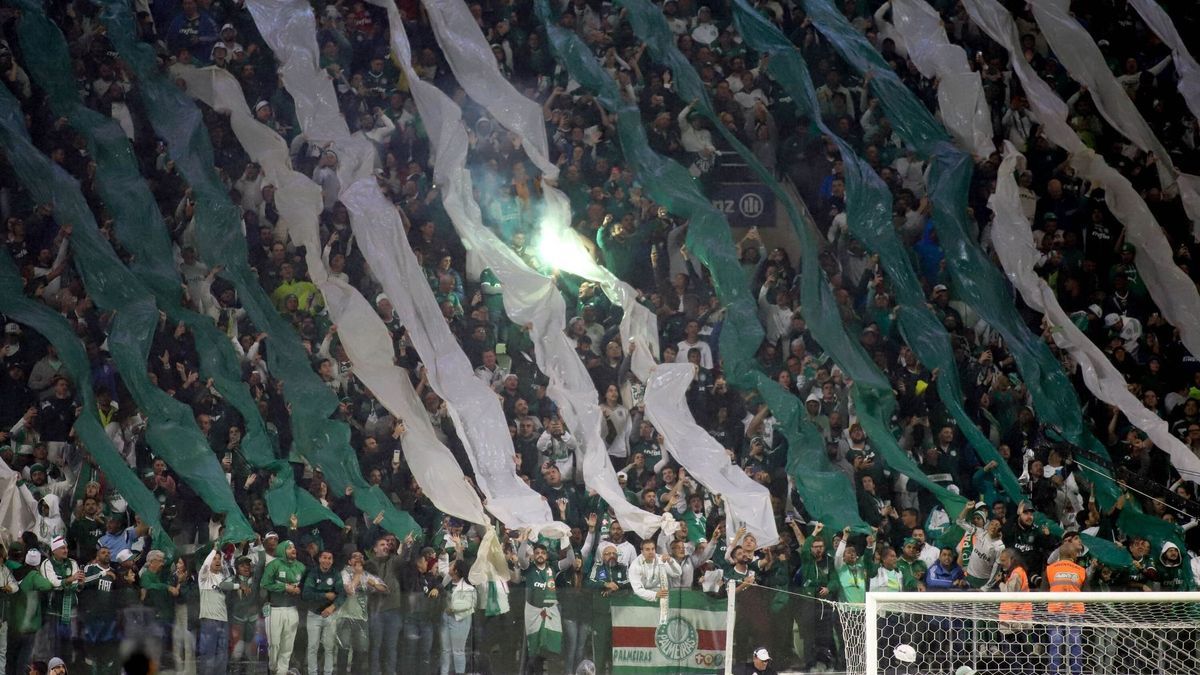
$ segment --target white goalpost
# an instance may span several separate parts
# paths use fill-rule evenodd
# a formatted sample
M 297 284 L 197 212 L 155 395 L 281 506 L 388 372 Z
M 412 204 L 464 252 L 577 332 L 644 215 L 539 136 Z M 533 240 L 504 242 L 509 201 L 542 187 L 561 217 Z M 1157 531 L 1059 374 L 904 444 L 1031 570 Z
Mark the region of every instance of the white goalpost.
M 919 593 L 868 593 L 865 604 L 837 603 L 848 673 L 868 675 L 951 674 L 964 665 L 986 675 L 1130 675 L 1200 673 L 1200 593 L 1137 592 L 1031 593 L 973 592 L 923 592 Z

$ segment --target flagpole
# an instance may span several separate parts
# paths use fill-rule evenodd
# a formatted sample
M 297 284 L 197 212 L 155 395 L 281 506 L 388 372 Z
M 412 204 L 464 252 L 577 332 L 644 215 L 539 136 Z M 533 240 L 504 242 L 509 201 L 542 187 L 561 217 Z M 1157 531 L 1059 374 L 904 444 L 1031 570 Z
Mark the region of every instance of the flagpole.
M 726 616 L 726 625 L 724 671 L 724 675 L 732 675 L 733 669 L 734 633 L 736 619 L 735 615 L 736 605 L 736 590 L 737 584 L 734 580 L 727 581 L 727 594 L 728 600 Z

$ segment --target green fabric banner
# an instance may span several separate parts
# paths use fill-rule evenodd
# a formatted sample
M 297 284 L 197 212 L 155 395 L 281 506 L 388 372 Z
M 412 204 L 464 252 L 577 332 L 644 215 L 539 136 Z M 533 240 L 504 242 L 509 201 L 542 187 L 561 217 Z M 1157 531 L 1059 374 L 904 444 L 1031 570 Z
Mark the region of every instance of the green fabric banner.
M 646 0 L 618 0 L 638 37 L 643 41 L 653 60 L 671 69 L 678 93 L 685 100 L 696 101 L 696 107 L 748 164 L 784 207 L 790 222 L 802 245 L 800 292 L 804 318 L 820 345 L 852 381 L 851 392 L 858 420 L 891 469 L 898 471 L 932 492 L 952 517 L 962 511 L 968 500 L 928 478 L 908 453 L 898 445 L 897 436 L 889 426 L 897 404 L 888 378 L 877 366 L 856 337 L 848 334 L 838 311 L 828 282 L 820 267 L 818 259 L 821 245 L 816 235 L 818 231 L 807 210 L 799 207 L 796 199 L 736 136 L 719 120 L 697 71 L 675 45 L 675 38 L 660 10 Z M 826 492 L 821 498 L 833 497 Z M 802 492 L 807 504 L 809 496 Z
M 154 495 L 141 481 L 120 455 L 100 423 L 97 404 L 91 385 L 91 368 L 85 350 L 70 324 L 59 314 L 43 303 L 26 297 L 20 272 L 7 252 L 0 253 L 0 312 L 39 333 L 55 347 L 76 388 L 83 409 L 73 426 L 78 440 L 104 474 L 113 489 L 123 497 L 131 510 L 150 526 L 155 547 L 171 555 L 175 545 L 163 529 L 160 517 L 160 506 Z
M 312 370 L 310 359 L 289 323 L 277 312 L 247 263 L 248 248 L 242 229 L 240 210 L 232 204 L 214 169 L 212 147 L 198 107 L 162 73 L 150 46 L 136 39 L 134 19 L 129 4 L 121 0 L 103 0 L 100 17 L 117 51 L 138 79 L 138 90 L 148 117 L 158 136 L 166 140 L 171 157 L 191 187 L 197 204 L 194 219 L 200 256 L 209 266 L 222 265 L 222 277 L 232 283 L 245 310 L 258 329 L 268 334 L 267 357 L 272 374 L 283 382 L 290 413 L 296 454 L 321 471 L 333 490 L 339 494 L 352 487 L 354 501 L 369 521 L 375 514 L 384 513 L 382 527 L 402 538 L 420 532 L 417 523 L 405 512 L 394 507 L 382 490 L 365 482 L 351 443 L 348 425 L 330 418 L 338 404 L 337 398 Z
M 0 88 L 0 138 L 19 181 L 36 201 L 53 206 L 55 219 L 63 227 L 70 227 L 70 248 L 90 296 L 99 308 L 113 313 L 107 344 L 121 378 L 147 420 L 146 437 L 151 447 L 214 512 L 225 514 L 225 541 L 242 541 L 254 538 L 253 532 L 237 504 L 219 462 L 195 422 L 191 409 L 160 390 L 149 378 L 146 365 L 159 314 L 147 289 L 123 266 L 100 231 L 76 180 L 50 161 L 32 143 L 25 128 L 24 113 L 6 88 Z M 76 383 L 80 390 L 90 387 L 89 378 Z
M 621 97 L 616 84 L 577 36 L 555 24 L 546 0 L 537 0 L 536 9 L 557 59 L 577 82 L 596 94 L 602 105 L 617 117 L 618 134 L 624 156 L 653 200 L 672 213 L 689 220 L 687 244 L 711 272 L 716 291 L 727 311 L 720 337 L 720 351 L 727 379 L 735 386 L 748 391 L 757 390 L 778 421 L 789 447 L 787 469 L 805 500 L 805 506 L 815 518 L 838 529 L 847 526 L 869 531 L 859 516 L 853 490 L 845 476 L 828 462 L 820 432 L 807 420 L 797 397 L 785 390 L 758 367 L 755 357 L 765 335 L 757 317 L 756 304 L 748 292 L 749 282 L 735 255 L 728 224 L 703 193 L 684 167 L 651 151 L 636 104 Z
M 1106 462 L 1109 453 L 1084 424 L 1080 405 L 1068 378 L 1045 344 L 1026 327 L 1015 310 L 1013 298 L 1002 275 L 993 266 L 975 242 L 975 227 L 967 220 L 967 192 L 970 188 L 973 165 L 971 155 L 955 147 L 951 138 L 916 97 L 905 86 L 863 35 L 859 34 L 828 0 L 803 0 L 808 17 L 838 53 L 857 73 L 870 76 L 870 85 L 899 136 L 930 164 L 929 187 L 933 212 L 932 219 L 957 294 L 1003 337 L 1015 359 L 1040 421 L 1064 439 Z M 1170 523 L 1144 515 L 1131 503 L 1121 511 L 1120 525 L 1127 531 L 1147 535 L 1160 542 L 1166 538 L 1178 538 L 1179 529 Z M 1113 507 L 1121 491 L 1104 466 L 1079 453 L 1076 459 L 1094 483 L 1097 501 L 1103 510 Z
M 180 303 L 179 280 L 167 228 L 154 198 L 140 172 L 131 146 L 116 121 L 84 106 L 72 76 L 67 45 L 62 33 L 46 16 L 40 3 L 30 0 L 14 0 L 22 12 L 16 26 L 26 65 L 33 79 L 46 94 L 54 114 L 63 117 L 87 140 L 89 151 L 97 164 L 96 186 L 116 225 L 114 229 L 120 244 L 134 256 L 129 268 L 148 288 L 170 321 L 183 323 L 191 330 L 200 358 L 201 376 L 212 379 L 219 393 L 240 413 L 246 429 L 238 451 L 250 466 L 274 473 L 266 498 L 269 513 L 274 523 L 284 526 L 295 513 L 303 527 L 327 519 L 342 525 L 341 520 L 295 483 L 288 461 L 279 459 L 257 405 L 241 378 L 240 363 L 228 339 L 210 318 L 184 308 Z

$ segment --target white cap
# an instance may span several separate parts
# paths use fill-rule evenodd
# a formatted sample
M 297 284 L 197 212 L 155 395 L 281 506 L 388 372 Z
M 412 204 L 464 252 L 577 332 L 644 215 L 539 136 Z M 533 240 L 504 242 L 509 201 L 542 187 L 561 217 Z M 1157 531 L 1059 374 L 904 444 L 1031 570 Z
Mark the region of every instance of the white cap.
M 753 656 L 758 659 L 762 661 L 770 661 L 771 658 L 767 649 L 760 647 L 754 651 Z
M 67 543 L 64 537 L 58 536 L 54 537 L 50 544 L 50 550 L 53 551 L 58 549 L 67 547 Z
M 39 551 L 35 549 L 30 549 L 26 554 L 24 560 L 25 564 L 36 567 L 42 562 L 42 557 Z
M 1115 313 L 1108 313 L 1104 318 L 1104 322 L 1105 326 L 1110 328 L 1114 326 L 1119 323 L 1121 319 L 1119 315 Z
M 48 670 L 53 670 L 56 668 L 62 667 L 65 668 L 65 663 L 63 659 L 59 657 L 53 657 L 48 661 L 47 666 Z
M 119 564 L 123 563 L 133 558 L 134 555 L 131 549 L 126 548 L 118 552 L 114 557 L 114 561 Z
M 958 668 L 953 675 L 976 675 L 977 671 L 972 667 L 967 665 L 963 665 Z
M 22 333 L 22 330 L 19 324 L 12 322 L 10 322 L 5 325 L 4 332 L 7 334 L 14 334 L 18 335 Z
M 812 401 L 819 402 L 823 401 L 821 395 L 814 391 L 807 396 L 805 402 L 810 402 Z
M 915 650 L 911 645 L 905 644 L 901 644 L 894 649 L 893 653 L 895 658 L 901 662 L 910 663 L 915 663 L 917 659 L 917 655 Z
M 1087 307 L 1089 312 L 1097 316 L 1097 317 L 1101 317 L 1104 315 L 1101 307 L 1097 304 L 1092 304 Z

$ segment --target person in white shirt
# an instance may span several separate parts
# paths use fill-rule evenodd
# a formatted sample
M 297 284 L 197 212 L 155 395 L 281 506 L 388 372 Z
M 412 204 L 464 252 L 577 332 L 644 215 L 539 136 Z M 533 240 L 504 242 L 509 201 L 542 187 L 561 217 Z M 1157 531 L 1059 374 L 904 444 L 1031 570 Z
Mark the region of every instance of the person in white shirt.
M 676 363 L 688 363 L 688 351 L 694 348 L 700 350 L 700 367 L 711 371 L 714 365 L 711 347 L 699 337 L 700 325 L 697 320 L 692 319 L 687 322 L 685 329 L 685 339 L 679 342 L 677 346 Z
M 1006 548 L 1002 538 L 1002 523 L 994 518 L 989 518 L 986 505 L 968 503 L 955 523 L 964 530 L 966 543 L 970 548 L 970 553 L 964 564 L 968 582 L 974 590 L 988 585 L 996 576 L 999 570 L 999 554 Z M 971 518 L 969 523 L 967 519 L 969 513 Z
M 667 597 L 672 579 L 676 579 L 682 576 L 682 570 L 679 563 L 669 555 L 657 555 L 655 542 L 651 539 L 646 539 L 642 543 L 640 556 L 634 560 L 629 569 L 629 576 L 632 590 L 640 598 L 647 601 L 653 601 Z

